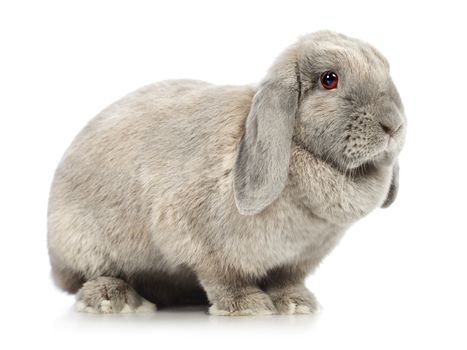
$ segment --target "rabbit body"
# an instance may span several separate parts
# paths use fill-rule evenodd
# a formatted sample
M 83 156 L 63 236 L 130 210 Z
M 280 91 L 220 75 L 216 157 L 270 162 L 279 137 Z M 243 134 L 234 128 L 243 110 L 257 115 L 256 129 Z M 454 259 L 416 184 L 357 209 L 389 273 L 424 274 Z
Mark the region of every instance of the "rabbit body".
M 316 309 L 316 300 L 303 284 L 304 279 L 333 247 L 351 224 L 383 204 L 389 192 L 395 166 L 393 161 L 369 168 L 363 175 L 351 176 L 312 152 L 295 139 L 290 142 L 290 158 L 284 187 L 274 201 L 252 216 L 241 212 L 235 193 L 235 168 L 248 117 L 259 88 L 251 86 L 216 86 L 201 81 L 173 80 L 150 85 L 130 94 L 106 109 L 91 121 L 75 139 L 63 157 L 55 174 L 49 201 L 48 224 L 48 242 L 54 280 L 62 288 L 73 293 L 78 292 L 78 303 L 82 310 L 98 312 L 134 311 L 149 303 L 145 299 L 160 306 L 164 305 L 206 302 L 212 304 L 210 313 L 221 315 L 239 315 L 279 313 L 308 313 Z

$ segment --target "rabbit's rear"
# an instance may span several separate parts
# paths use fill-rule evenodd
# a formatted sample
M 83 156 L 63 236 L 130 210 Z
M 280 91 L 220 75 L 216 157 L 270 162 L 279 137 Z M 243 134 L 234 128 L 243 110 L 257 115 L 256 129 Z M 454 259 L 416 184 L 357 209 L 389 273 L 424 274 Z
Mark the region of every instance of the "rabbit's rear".
M 56 172 L 49 199 L 48 240 L 53 278 L 59 287 L 74 294 L 86 283 L 102 276 L 118 278 L 131 284 L 140 295 L 160 305 L 195 303 L 207 303 L 206 295 L 192 270 L 184 264 L 183 250 L 173 232 L 172 224 L 182 224 L 186 218 L 179 217 L 181 206 L 186 206 L 185 210 L 199 210 L 217 190 L 217 186 L 227 186 L 214 179 L 228 176 L 227 169 L 235 161 L 235 148 L 242 131 L 243 119 L 247 113 L 253 92 L 251 88 L 226 87 L 222 89 L 214 88 L 208 83 L 187 80 L 162 82 L 138 90 L 106 109 L 88 124 L 76 138 L 62 159 Z M 162 253 L 152 237 L 153 230 L 168 245 L 173 245 L 176 250 L 171 257 Z M 205 107 L 197 104 L 201 100 L 210 105 L 210 118 L 205 113 Z M 114 285 L 105 288 L 112 289 Z

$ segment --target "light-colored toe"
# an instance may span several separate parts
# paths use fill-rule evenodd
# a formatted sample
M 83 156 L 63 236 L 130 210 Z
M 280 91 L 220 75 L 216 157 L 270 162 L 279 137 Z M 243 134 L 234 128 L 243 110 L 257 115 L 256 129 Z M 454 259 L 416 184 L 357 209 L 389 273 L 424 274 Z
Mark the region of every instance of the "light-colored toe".
M 264 309 L 254 309 L 256 310 L 248 309 L 234 310 L 230 311 L 226 310 L 218 309 L 216 305 L 212 305 L 209 309 L 209 313 L 214 316 L 264 316 L 276 314 L 272 310 Z
M 143 300 L 142 304 L 136 308 L 132 307 L 126 303 L 120 311 L 114 310 L 109 300 L 102 300 L 98 305 L 97 309 L 85 304 L 83 301 L 78 301 L 74 304 L 74 308 L 76 312 L 91 313 L 101 313 L 105 314 L 118 313 L 146 313 L 155 312 L 157 309 L 156 305 L 146 300 Z
M 310 307 L 306 305 L 297 305 L 295 308 L 295 314 L 310 314 L 314 313 L 315 310 L 314 310 Z
M 82 301 L 77 301 L 76 303 L 75 301 L 74 307 L 75 311 L 79 312 L 88 313 L 98 313 L 98 311 L 86 304 Z
M 142 304 L 134 310 L 134 312 L 139 313 L 146 313 L 155 312 L 157 309 L 156 305 L 150 302 L 145 299 L 143 299 Z

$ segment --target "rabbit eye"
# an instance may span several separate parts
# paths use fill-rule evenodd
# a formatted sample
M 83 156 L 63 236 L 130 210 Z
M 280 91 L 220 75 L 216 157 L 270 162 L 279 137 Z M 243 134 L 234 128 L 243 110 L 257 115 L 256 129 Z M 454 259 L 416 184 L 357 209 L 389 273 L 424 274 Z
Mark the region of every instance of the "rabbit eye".
M 329 90 L 331 89 L 335 89 L 337 86 L 338 81 L 338 77 L 336 73 L 331 71 L 327 71 L 322 74 L 320 79 L 321 83 L 324 88 Z

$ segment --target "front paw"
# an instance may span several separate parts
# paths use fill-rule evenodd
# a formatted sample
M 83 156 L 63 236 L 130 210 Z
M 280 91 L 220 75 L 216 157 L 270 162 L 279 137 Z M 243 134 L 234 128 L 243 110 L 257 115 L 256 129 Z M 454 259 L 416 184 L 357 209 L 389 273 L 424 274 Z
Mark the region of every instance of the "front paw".
M 269 290 L 267 292 L 279 314 L 308 314 L 315 313 L 318 309 L 318 303 L 314 295 L 304 286 L 295 286 L 291 287 L 286 287 Z
M 212 315 L 221 316 L 245 316 L 268 315 L 276 314 L 277 311 L 273 303 L 267 294 L 258 289 L 259 290 L 244 292 L 240 292 L 232 294 L 228 294 L 219 296 L 213 301 L 212 305 L 209 309 L 209 313 Z

